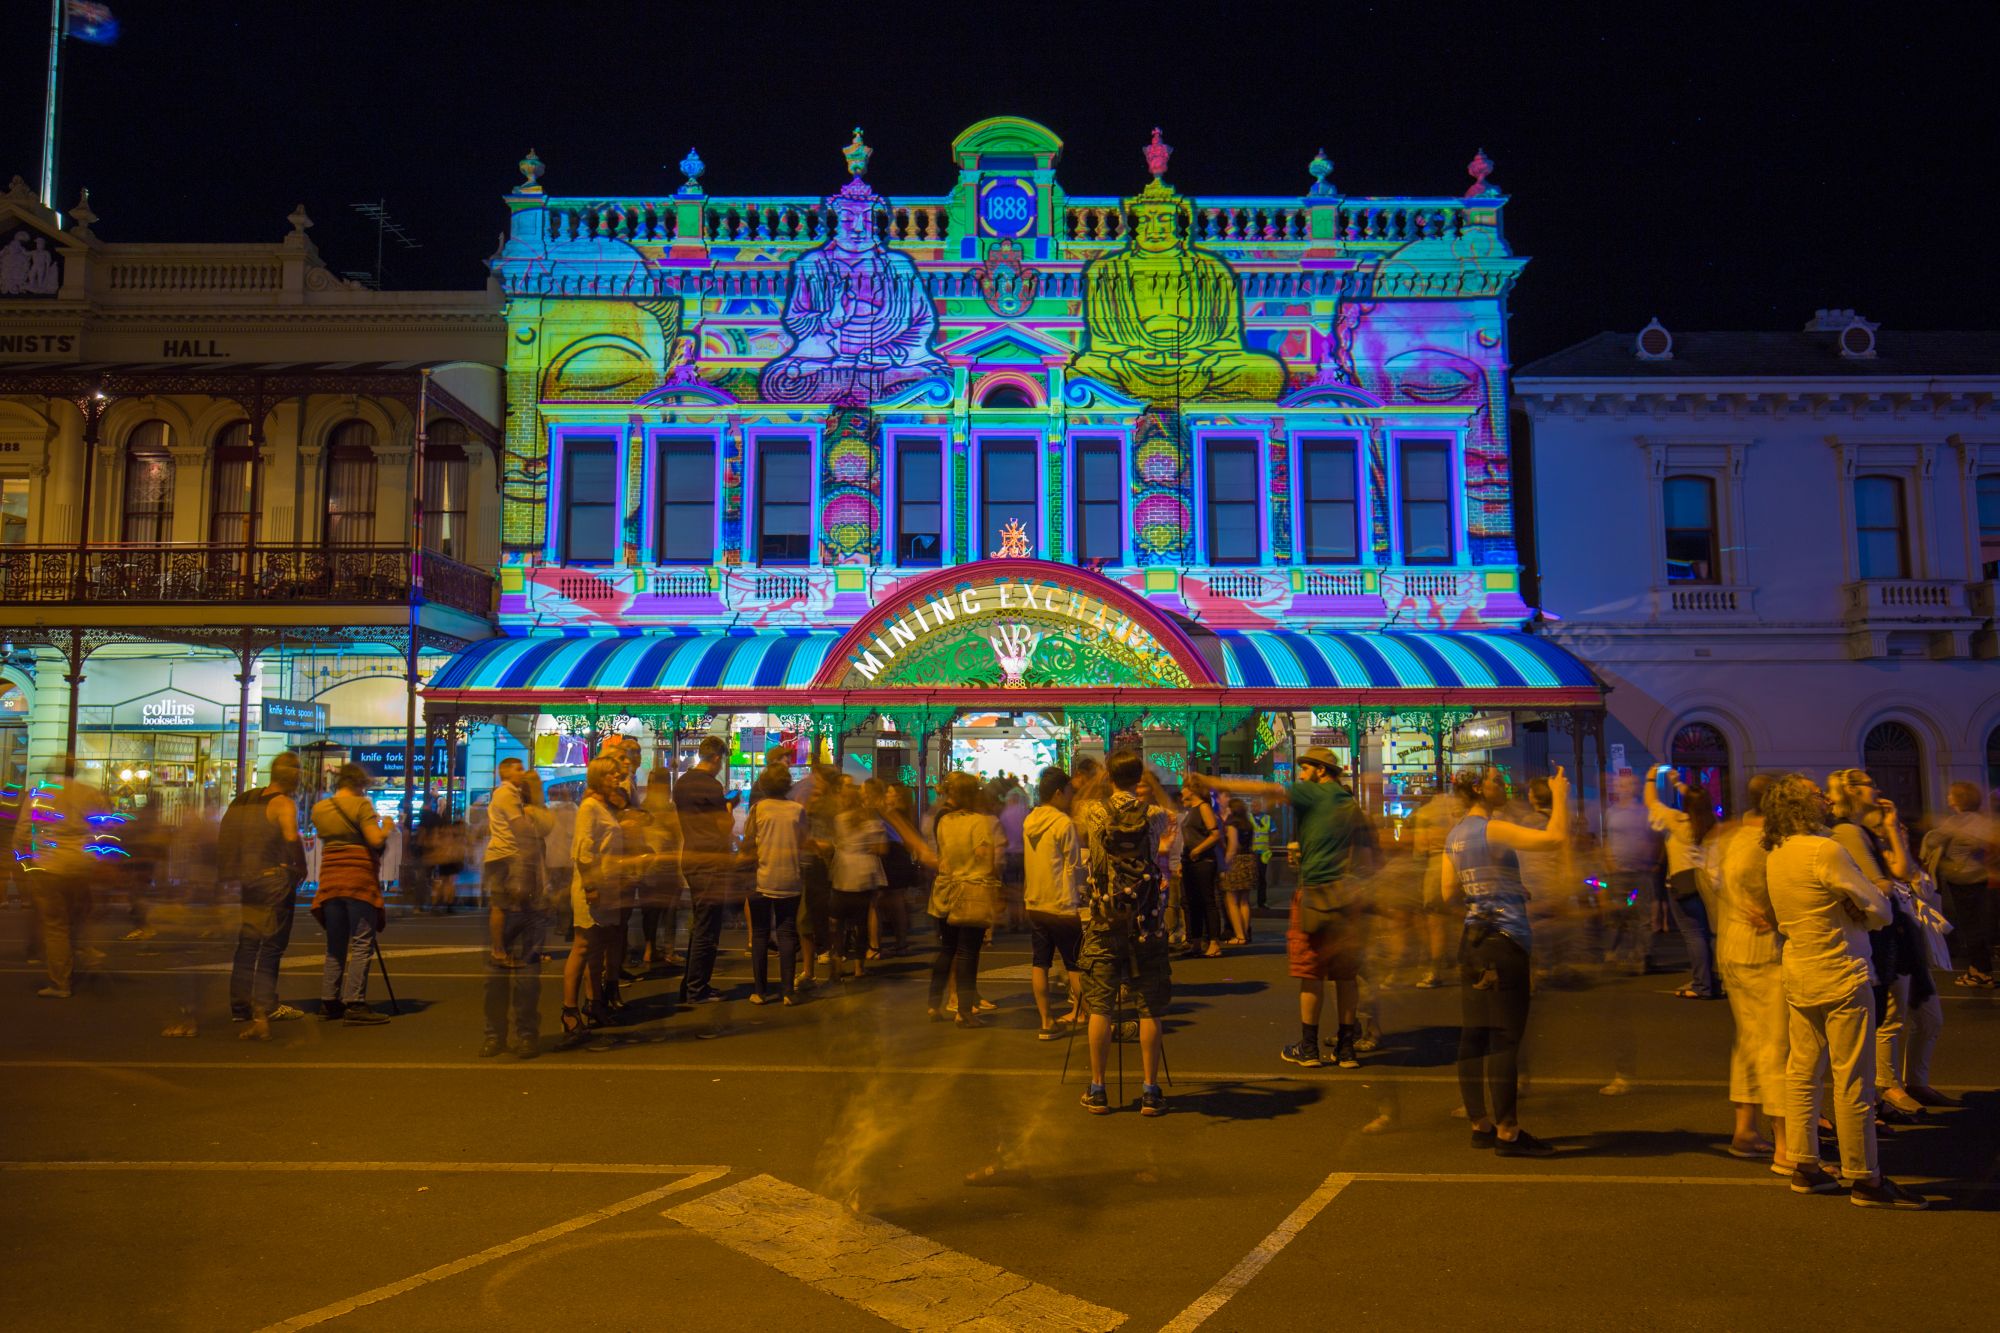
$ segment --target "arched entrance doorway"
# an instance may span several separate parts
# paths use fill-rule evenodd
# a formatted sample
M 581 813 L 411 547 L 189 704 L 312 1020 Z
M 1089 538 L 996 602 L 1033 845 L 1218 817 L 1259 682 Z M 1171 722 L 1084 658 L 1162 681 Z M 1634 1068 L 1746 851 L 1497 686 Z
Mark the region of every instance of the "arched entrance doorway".
M 27 727 L 28 699 L 20 686 L 0 679 L 0 785 L 25 783 L 27 756 Z
M 1887 721 L 1876 725 L 1867 734 L 1863 741 L 1862 766 L 1873 777 L 1880 793 L 1894 802 L 1906 821 L 1916 820 L 1925 809 L 1922 773 L 1923 759 L 1920 742 L 1912 729 L 1901 722 Z
M 1670 746 L 1670 762 L 1679 773 L 1682 782 L 1703 787 L 1726 817 L 1733 807 L 1729 746 L 1727 739 L 1717 727 L 1703 722 L 1690 722 L 1677 729 Z

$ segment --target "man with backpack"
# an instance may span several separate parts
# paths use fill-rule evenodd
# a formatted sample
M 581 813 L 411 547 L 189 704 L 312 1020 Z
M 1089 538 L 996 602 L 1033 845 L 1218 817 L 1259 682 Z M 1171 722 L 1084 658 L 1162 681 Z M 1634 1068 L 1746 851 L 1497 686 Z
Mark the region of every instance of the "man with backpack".
M 236 881 L 241 891 L 242 918 L 229 986 L 232 1017 L 248 1025 L 238 1036 L 246 1040 L 269 1040 L 271 1022 L 302 1018 L 304 1013 L 277 1000 L 279 965 L 291 938 L 296 888 L 305 878 L 306 867 L 295 795 L 301 780 L 300 758 L 294 751 L 284 751 L 271 761 L 269 785 L 237 797 L 225 813 L 218 841 L 218 876 L 225 881 Z
M 1166 1110 L 1158 1079 L 1164 1056 L 1160 1022 L 1171 998 L 1163 866 L 1176 824 L 1165 796 L 1135 750 L 1113 753 L 1105 767 L 1112 789 L 1107 799 L 1081 803 L 1073 817 L 1086 847 L 1087 884 L 1083 912 L 1083 940 L 1078 960 L 1089 1014 L 1090 1083 L 1081 1101 L 1086 1111 L 1099 1115 L 1109 1112 L 1105 1086 L 1106 1063 L 1121 990 L 1130 992 L 1138 1012 L 1143 1079 L 1139 1110 L 1143 1116 L 1159 1116 Z

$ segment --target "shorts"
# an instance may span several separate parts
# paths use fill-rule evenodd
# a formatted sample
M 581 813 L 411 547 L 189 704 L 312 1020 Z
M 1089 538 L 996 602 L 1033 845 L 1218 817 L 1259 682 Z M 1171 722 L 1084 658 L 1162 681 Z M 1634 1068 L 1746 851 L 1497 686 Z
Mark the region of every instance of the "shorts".
M 1295 894 L 1291 904 L 1287 935 L 1288 974 L 1295 979 L 1349 981 L 1358 977 L 1367 937 L 1366 915 L 1360 905 L 1336 908 L 1330 924 L 1309 936 L 1300 928 L 1298 898 Z
M 1078 917 L 1031 910 L 1028 914 L 1031 936 L 1032 968 L 1049 969 L 1055 955 L 1060 954 L 1066 969 L 1075 972 L 1078 968 L 1078 955 L 1082 937 L 1082 924 Z
M 1164 1016 L 1170 1000 L 1170 968 L 1165 935 L 1139 943 L 1100 927 L 1084 927 L 1079 957 L 1085 1005 L 1090 1013 L 1112 1016 L 1116 1008 L 1121 975 L 1126 983 L 1124 991 L 1141 1016 L 1156 1019 Z
M 1444 858 L 1442 853 L 1424 854 L 1424 861 L 1421 904 L 1424 911 L 1440 915 L 1453 913 L 1455 907 L 1445 902 L 1443 894 L 1443 880 Z
M 481 889 L 490 907 L 502 910 L 524 910 L 539 907 L 539 895 L 534 891 L 532 863 L 522 857 L 516 856 L 485 861 L 482 865 Z

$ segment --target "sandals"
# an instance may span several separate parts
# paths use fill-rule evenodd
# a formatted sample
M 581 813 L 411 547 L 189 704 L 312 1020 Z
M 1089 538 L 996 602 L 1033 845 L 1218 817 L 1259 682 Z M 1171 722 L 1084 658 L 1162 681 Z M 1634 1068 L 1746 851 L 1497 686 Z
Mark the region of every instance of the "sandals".
M 195 1023 L 189 1019 L 170 1024 L 161 1031 L 161 1036 L 167 1038 L 193 1038 L 197 1036 L 197 1028 Z
M 1732 1141 L 1724 1150 L 1733 1158 L 1749 1161 L 1765 1160 L 1771 1158 L 1775 1150 L 1775 1145 L 1763 1140 L 1753 1140 L 1747 1147 Z
M 1698 991 L 1691 987 L 1683 987 L 1673 992 L 1675 998 L 1695 1000 L 1708 1000 L 1718 997 Z
M 1979 976 L 1967 971 L 1954 979 L 1954 985 L 1965 988 L 1985 990 L 1991 990 L 1996 988 L 1996 980 L 1990 976 Z

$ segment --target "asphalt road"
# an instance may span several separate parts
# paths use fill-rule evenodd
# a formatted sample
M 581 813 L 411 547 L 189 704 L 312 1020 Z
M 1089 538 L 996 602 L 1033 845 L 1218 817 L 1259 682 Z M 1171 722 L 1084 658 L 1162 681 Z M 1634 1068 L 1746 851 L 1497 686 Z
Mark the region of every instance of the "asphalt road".
M 36 972 L 20 958 L 25 912 L 0 911 L 0 1176 L 10 1234 L 0 1253 L 0 1325 L 41 1329 L 473 1328 L 922 1329 L 1660 1328 L 1819 1328 L 1865 1319 L 1924 1328 L 1988 1323 L 2000 1136 L 2000 1000 L 1948 987 L 1938 1081 L 1967 1102 L 1883 1143 L 1885 1169 L 1934 1198 L 1929 1214 L 1884 1213 L 1791 1194 L 1775 1175 L 1727 1157 L 1727 1006 L 1675 1000 L 1665 973 L 1537 995 L 1522 1121 L 1562 1150 L 1546 1161 L 1505 1160 L 1468 1148 L 1451 1069 L 1458 996 L 1452 990 L 1387 992 L 1384 1047 L 1359 1071 L 1298 1071 L 1275 1057 L 1297 1028 L 1278 938 L 1220 959 L 1176 963 L 1168 1116 L 1085 1116 L 1061 1045 L 1035 1042 L 1023 936 L 1003 936 L 986 958 L 981 988 L 1001 1005 L 993 1027 L 973 1033 L 923 1022 L 925 955 L 891 962 L 865 983 L 823 988 L 795 1010 L 730 1003 L 671 1012 L 671 976 L 630 989 L 641 1018 L 606 1049 L 480 1059 L 480 929 L 473 917 L 399 919 L 386 939 L 403 1016 L 378 1029 L 307 1020 L 279 1025 L 270 1045 L 239 1043 L 223 1009 L 225 945 L 116 940 L 120 920 L 94 923 L 105 960 L 66 1003 L 35 999 Z M 321 936 L 302 915 L 284 973 L 284 998 L 312 1008 Z M 1599 1096 L 1621 1033 L 1640 1049 L 1640 1086 L 1625 1098 Z M 198 1038 L 167 1041 L 158 1030 L 189 993 L 206 1009 Z M 725 936 L 724 983 L 747 983 L 740 933 Z M 545 967 L 544 1048 L 552 1047 L 557 982 Z

